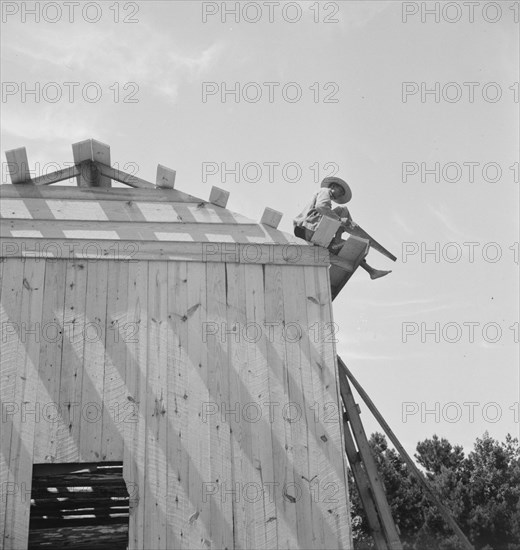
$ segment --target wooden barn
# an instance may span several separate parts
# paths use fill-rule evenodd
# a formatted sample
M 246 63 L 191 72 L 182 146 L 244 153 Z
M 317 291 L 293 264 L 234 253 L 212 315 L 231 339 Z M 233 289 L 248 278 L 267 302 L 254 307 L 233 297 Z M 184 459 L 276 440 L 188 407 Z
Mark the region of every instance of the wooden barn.
M 214 187 L 207 202 L 175 189 L 175 171 L 159 165 L 155 184 L 111 167 L 109 147 L 92 139 L 72 145 L 75 166 L 31 179 L 25 148 L 6 152 L 12 183 L 1 186 L 1 455 L 0 539 L 4 548 L 219 549 L 343 549 L 352 547 L 343 433 L 331 298 L 344 283 L 331 268 L 328 251 L 276 229 L 282 215 L 267 208 L 259 224 L 226 209 L 227 193 Z M 366 242 L 350 238 L 349 257 L 342 260 L 353 271 L 367 252 Z M 75 177 L 77 186 L 59 184 Z

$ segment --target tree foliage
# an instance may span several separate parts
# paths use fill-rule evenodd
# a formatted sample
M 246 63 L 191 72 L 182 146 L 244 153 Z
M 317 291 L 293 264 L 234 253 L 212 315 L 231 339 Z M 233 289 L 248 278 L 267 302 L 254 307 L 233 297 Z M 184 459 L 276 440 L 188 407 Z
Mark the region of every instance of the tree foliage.
M 435 435 L 417 444 L 415 458 L 445 506 L 450 510 L 462 530 L 477 550 L 520 550 L 520 443 L 508 434 L 502 443 L 494 439 L 486 432 L 482 437 L 476 439 L 473 450 L 466 457 L 463 448 Z M 461 544 L 439 514 L 434 504 L 427 499 L 415 478 L 400 455 L 388 446 L 385 436 L 379 433 L 373 433 L 369 441 L 387 494 L 387 498 L 405 550 L 461 550 Z M 350 480 L 354 543 L 356 550 L 368 550 L 374 547 L 363 508 L 351 473 Z

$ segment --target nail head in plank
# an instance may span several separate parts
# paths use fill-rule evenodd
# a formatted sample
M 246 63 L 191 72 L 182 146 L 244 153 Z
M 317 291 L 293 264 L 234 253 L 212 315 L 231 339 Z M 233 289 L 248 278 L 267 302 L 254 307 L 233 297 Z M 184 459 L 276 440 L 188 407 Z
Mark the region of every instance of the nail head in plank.
M 176 171 L 160 164 L 158 164 L 157 171 L 156 182 L 156 187 L 161 188 L 173 189 L 174 187 L 176 175 Z
M 26 149 L 24 146 L 13 150 L 6 151 L 7 164 L 11 179 L 13 184 L 24 183 L 31 183 L 30 173 L 28 165 L 28 161 Z
M 278 226 L 283 216 L 281 212 L 275 210 L 268 207 L 266 207 L 262 216 L 260 223 L 274 228 L 278 228 Z
M 229 197 L 230 193 L 227 191 L 214 186 L 213 186 L 210 193 L 209 202 L 218 206 L 225 208 L 227 204 Z

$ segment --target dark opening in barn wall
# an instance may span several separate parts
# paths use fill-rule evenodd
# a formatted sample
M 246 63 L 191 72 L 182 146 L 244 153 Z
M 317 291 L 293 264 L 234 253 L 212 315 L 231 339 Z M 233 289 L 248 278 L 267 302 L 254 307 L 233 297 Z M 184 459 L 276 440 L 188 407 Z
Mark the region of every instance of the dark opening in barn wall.
M 34 464 L 31 497 L 31 509 L 29 531 L 29 550 L 46 548 L 59 549 L 97 549 L 126 550 L 128 545 L 129 495 L 123 478 L 121 462 L 105 463 L 55 464 Z

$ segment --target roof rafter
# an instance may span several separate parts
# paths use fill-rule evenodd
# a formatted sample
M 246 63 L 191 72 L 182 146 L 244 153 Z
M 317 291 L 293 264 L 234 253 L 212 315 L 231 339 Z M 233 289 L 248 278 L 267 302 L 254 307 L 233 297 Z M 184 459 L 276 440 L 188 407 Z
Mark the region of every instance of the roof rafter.
M 94 139 L 87 139 L 82 141 L 72 144 L 72 150 L 74 162 L 72 166 L 47 174 L 31 177 L 26 148 L 22 147 L 6 151 L 7 164 L 12 184 L 28 186 L 46 186 L 63 181 L 76 178 L 78 188 L 86 189 L 112 188 L 112 181 L 117 181 L 132 188 L 166 190 L 173 190 L 175 186 L 176 171 L 158 163 L 155 184 L 112 166 L 111 161 L 110 146 Z M 225 209 L 229 198 L 229 192 L 220 188 L 212 186 L 208 202 Z M 266 208 L 259 223 L 276 230 L 282 217 L 281 213 L 270 208 Z
M 7 166 L 13 184 L 38 185 L 49 185 L 76 177 L 78 187 L 99 187 L 106 188 L 112 186 L 112 180 L 122 183 L 130 187 L 152 189 L 157 188 L 174 189 L 176 171 L 159 164 L 157 171 L 157 183 L 155 184 L 124 171 L 111 166 L 110 146 L 93 139 L 88 139 L 72 144 L 74 165 L 57 171 L 32 178 L 30 170 L 26 148 L 22 147 L 6 151 Z

